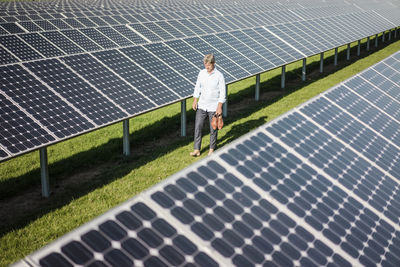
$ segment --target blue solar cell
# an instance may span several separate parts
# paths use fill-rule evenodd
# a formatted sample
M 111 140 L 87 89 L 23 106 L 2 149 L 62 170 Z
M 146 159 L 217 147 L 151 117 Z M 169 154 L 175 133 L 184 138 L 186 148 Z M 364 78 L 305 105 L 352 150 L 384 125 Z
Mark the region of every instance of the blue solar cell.
M 94 28 L 83 28 L 85 29 L 81 29 L 81 32 L 100 46 L 105 49 L 110 48 L 114 48 L 119 46 L 114 42 L 108 38 L 103 34 L 99 31 Z
M 22 34 L 18 36 L 21 38 L 27 43 L 41 53 L 44 57 L 48 58 L 49 57 L 54 57 L 64 55 L 64 53 L 59 49 L 54 46 L 40 35 L 41 34 L 35 33 L 30 33 L 26 34 Z
M 41 33 L 44 37 L 50 41 L 59 48 L 60 48 L 67 54 L 74 54 L 84 52 L 83 50 L 72 42 L 65 36 L 60 32 L 55 31 L 51 32 L 47 31 Z
M 17 57 L 22 60 L 24 61 L 37 59 L 42 58 L 42 56 L 30 47 L 28 45 L 15 35 L 9 35 L 5 36 L 0 36 L 0 43 Z
M 113 103 L 88 84 L 58 60 L 54 59 L 49 59 L 47 60 L 37 61 L 23 64 L 28 68 L 38 77 L 45 82 L 70 103 L 78 110 L 84 114 L 98 125 L 102 125 L 108 123 L 124 118 L 127 114 L 123 112 Z
M 133 45 L 133 43 L 122 35 L 117 31 L 114 29 L 110 27 L 100 27 L 96 29 L 99 31 L 121 47 L 125 46 L 129 46 Z
M 24 33 L 25 31 L 15 23 L 9 22 L 11 23 L 0 23 L 0 26 L 5 29 L 8 33 L 13 34 Z
M 155 78 L 139 67 L 132 61 L 128 58 L 119 52 L 115 50 L 110 50 L 108 51 L 98 52 L 93 54 L 96 58 L 118 74 L 122 77 L 132 85 L 158 105 L 161 105 L 175 101 L 178 99 L 178 96 L 158 81 Z
M 159 59 L 142 47 L 132 47 L 121 49 L 122 52 L 139 65 L 161 81 L 162 83 L 176 93 L 181 97 L 186 97 L 190 96 L 193 92 L 193 88 L 194 84 L 185 79 L 182 74 L 176 75 L 176 72 L 166 64 L 159 60 Z

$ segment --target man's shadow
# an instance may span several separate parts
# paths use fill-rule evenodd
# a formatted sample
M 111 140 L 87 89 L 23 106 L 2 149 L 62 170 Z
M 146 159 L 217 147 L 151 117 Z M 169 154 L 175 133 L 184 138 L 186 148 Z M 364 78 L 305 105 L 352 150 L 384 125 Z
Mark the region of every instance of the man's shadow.
M 227 144 L 241 136 L 266 123 L 267 121 L 268 116 L 263 116 L 258 119 L 254 120 L 249 120 L 243 123 L 235 125 L 226 133 L 218 140 L 218 146 L 219 148 Z M 219 135 L 220 137 L 220 133 L 218 133 Z M 224 130 L 219 130 L 222 131 Z

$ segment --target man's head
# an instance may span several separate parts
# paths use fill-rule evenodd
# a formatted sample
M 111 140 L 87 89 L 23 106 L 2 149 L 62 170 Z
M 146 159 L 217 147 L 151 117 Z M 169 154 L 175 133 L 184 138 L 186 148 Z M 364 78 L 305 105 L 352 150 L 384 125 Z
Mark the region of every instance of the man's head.
M 208 54 L 206 55 L 205 56 L 203 61 L 204 63 L 204 65 L 208 73 L 210 73 L 214 70 L 215 64 L 215 58 L 213 54 Z

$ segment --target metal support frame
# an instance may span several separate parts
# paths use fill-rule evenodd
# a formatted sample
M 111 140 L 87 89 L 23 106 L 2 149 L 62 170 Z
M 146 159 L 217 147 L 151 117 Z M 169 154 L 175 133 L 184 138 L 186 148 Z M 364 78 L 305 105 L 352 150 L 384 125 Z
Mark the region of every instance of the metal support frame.
M 303 82 L 306 81 L 306 58 L 303 58 L 302 74 L 302 80 Z
M 323 71 L 324 59 L 324 52 L 321 52 L 320 55 L 320 73 L 324 72 Z
M 225 86 L 226 96 L 226 100 L 224 104 L 223 105 L 223 117 L 227 117 L 228 111 L 228 85 Z
M 378 47 L 378 34 L 376 34 L 375 37 L 375 47 Z
M 385 32 L 382 32 L 382 43 L 386 42 L 385 41 Z
M 282 89 L 285 88 L 285 77 L 286 69 L 286 65 L 285 65 L 283 66 L 282 67 L 281 82 L 281 87 Z
M 337 66 L 338 56 L 338 47 L 335 48 L 334 62 L 334 66 Z
M 186 126 L 187 122 L 186 109 L 186 100 L 182 100 L 181 103 L 181 136 L 184 137 L 186 136 Z
M 388 36 L 388 40 L 391 41 L 392 29 L 390 29 L 389 32 Z
M 42 195 L 43 197 L 48 198 L 50 195 L 49 175 L 48 170 L 48 164 L 47 149 L 45 146 L 44 148 L 40 148 L 39 152 L 40 156 L 40 165 L 41 179 Z
M 366 50 L 369 51 L 370 49 L 370 36 L 368 36 L 367 41 Z
M 129 133 L 129 119 L 127 119 L 123 121 L 123 155 L 126 156 L 130 156 L 130 150 Z
M 360 52 L 361 42 L 362 41 L 358 40 L 357 52 L 357 56 L 360 56 Z
M 397 29 L 398 31 L 397 26 L 394 30 L 394 39 L 398 38 L 397 37 Z
M 349 60 L 350 60 L 350 44 L 351 43 L 347 44 L 347 55 L 346 59 Z
M 260 95 L 260 74 L 257 74 L 256 77 L 255 92 L 255 101 L 259 101 Z

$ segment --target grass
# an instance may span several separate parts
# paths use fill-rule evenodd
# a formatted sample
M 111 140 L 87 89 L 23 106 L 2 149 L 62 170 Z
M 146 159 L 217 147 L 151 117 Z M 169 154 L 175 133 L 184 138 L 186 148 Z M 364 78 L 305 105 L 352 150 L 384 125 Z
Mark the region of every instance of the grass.
M 192 136 L 194 112 L 190 110 L 192 101 L 188 99 L 187 104 L 188 115 L 188 137 L 180 138 L 180 107 L 179 103 L 130 119 L 130 136 L 132 157 L 127 158 L 122 156 L 122 122 L 48 147 L 50 181 L 53 194 L 49 199 L 41 199 L 40 194 L 40 180 L 39 155 L 37 151 L 7 161 L 0 164 L 0 251 L 0 266 L 5 266 L 20 259 L 66 233 L 85 223 L 194 162 L 199 159 L 187 157 L 193 146 Z M 351 60 L 346 62 L 346 46 L 339 48 L 338 67 L 333 67 L 333 50 L 325 53 L 325 71 L 319 74 L 319 55 L 307 59 L 308 80 L 301 83 L 301 61 L 290 64 L 286 68 L 287 85 L 284 91 L 280 89 L 280 68 L 261 74 L 261 92 L 260 101 L 254 102 L 254 77 L 249 78 L 229 85 L 229 115 L 225 120 L 225 126 L 219 133 L 219 148 L 251 130 L 273 119 L 390 55 L 400 50 L 400 41 L 381 44 L 379 50 L 374 48 L 372 39 L 370 52 L 365 52 L 365 39 L 363 44 L 361 57 L 355 56 L 357 43 L 352 43 Z M 205 135 L 203 141 L 203 154 L 200 158 L 206 155 L 209 135 Z

